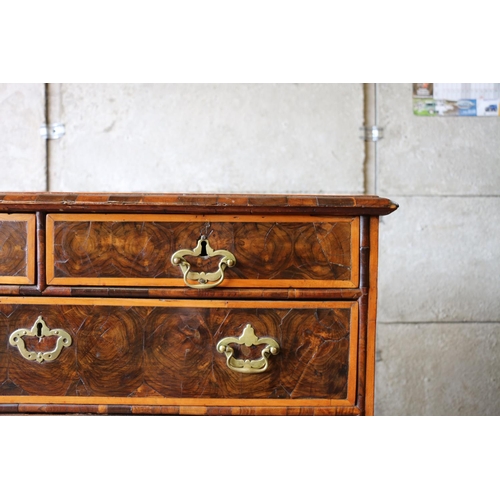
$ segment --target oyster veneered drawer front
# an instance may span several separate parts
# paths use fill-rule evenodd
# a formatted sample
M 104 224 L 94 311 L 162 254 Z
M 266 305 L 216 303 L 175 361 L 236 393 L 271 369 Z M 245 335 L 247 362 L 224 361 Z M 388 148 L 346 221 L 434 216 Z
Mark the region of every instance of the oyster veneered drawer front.
M 35 245 L 36 219 L 34 214 L 0 214 L 0 284 L 17 284 L 19 285 L 35 283 L 35 268 L 36 254 Z
M 0 297 L 0 403 L 95 404 L 162 405 L 187 404 L 208 406 L 229 405 L 236 406 L 255 405 L 259 399 L 275 406 L 354 407 L 356 397 L 358 352 L 358 302 L 274 302 L 177 300 L 105 299 L 68 298 L 62 299 L 35 297 L 27 299 Z
M 101 214 L 48 214 L 47 219 L 47 280 L 50 285 L 115 286 L 190 286 L 194 288 L 207 288 L 213 286 L 236 287 L 357 288 L 359 278 L 359 217 L 272 216 L 212 216 Z

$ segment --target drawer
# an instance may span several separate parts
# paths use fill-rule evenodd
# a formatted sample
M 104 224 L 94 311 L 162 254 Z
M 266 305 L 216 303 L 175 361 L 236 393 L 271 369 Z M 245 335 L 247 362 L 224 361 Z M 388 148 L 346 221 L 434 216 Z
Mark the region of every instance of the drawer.
M 35 284 L 35 239 L 36 223 L 35 214 L 0 214 L 0 284 Z
M 239 408 L 251 406 L 347 408 L 355 405 L 358 356 L 358 302 L 272 302 L 179 300 L 175 301 L 128 299 L 61 299 L 36 297 L 28 298 L 0 298 L 0 404 L 13 403 L 137 405 L 143 407 L 188 405 L 201 408 L 220 406 Z
M 224 216 L 220 215 L 206 216 L 126 214 L 48 214 L 47 219 L 47 281 L 49 285 L 104 286 L 182 287 L 205 288 L 211 286 L 259 288 L 357 288 L 359 281 L 359 217 L 273 216 Z

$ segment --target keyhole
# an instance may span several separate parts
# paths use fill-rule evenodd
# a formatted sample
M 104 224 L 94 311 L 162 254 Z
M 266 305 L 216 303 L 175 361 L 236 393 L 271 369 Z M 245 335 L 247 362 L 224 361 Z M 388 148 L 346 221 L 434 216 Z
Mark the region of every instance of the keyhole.
M 200 255 L 201 256 L 203 257 L 207 257 L 208 256 L 206 248 L 207 244 L 207 241 L 203 239 L 202 238 L 201 243 L 202 249 Z
M 42 331 L 43 325 L 41 323 L 37 323 L 37 334 L 36 334 L 40 342 L 42 339 Z

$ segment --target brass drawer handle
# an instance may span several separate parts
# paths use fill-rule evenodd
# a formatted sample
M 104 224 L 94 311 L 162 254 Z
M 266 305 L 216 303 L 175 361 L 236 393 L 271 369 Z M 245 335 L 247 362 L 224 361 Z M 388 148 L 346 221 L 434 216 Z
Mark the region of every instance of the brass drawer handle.
M 269 337 L 258 338 L 255 334 L 254 330 L 251 324 L 247 324 L 240 337 L 227 337 L 219 341 L 217 345 L 217 351 L 226 355 L 226 364 L 231 370 L 242 373 L 260 373 L 266 371 L 268 367 L 268 359 L 271 354 L 275 355 L 279 353 L 280 348 L 279 344 L 273 339 Z M 264 344 L 268 344 L 261 352 L 261 358 L 254 360 L 244 360 L 233 358 L 234 350 L 227 344 L 234 343 L 239 345 L 243 344 L 248 347 Z
M 213 250 L 205 236 L 201 236 L 196 247 L 192 250 L 181 249 L 177 251 L 172 255 L 171 260 L 172 264 L 180 266 L 183 273 L 184 281 L 186 285 L 192 288 L 205 289 L 214 287 L 220 284 L 224 279 L 224 270 L 228 267 L 232 267 L 236 264 L 236 260 L 233 254 L 226 250 Z M 184 256 L 205 257 L 209 257 L 222 256 L 217 271 L 213 273 L 197 272 L 190 271 L 191 264 L 185 260 Z
M 55 361 L 64 347 L 69 347 L 72 343 L 72 338 L 65 330 L 59 329 L 50 330 L 41 316 L 39 316 L 30 330 L 26 329 L 19 329 L 13 332 L 10 336 L 9 341 L 11 345 L 17 347 L 22 356 L 27 360 L 34 361 L 41 363 L 45 361 Z M 53 350 L 45 352 L 39 352 L 29 351 L 26 347 L 24 337 L 37 337 L 40 341 L 45 337 L 57 336 L 56 346 Z

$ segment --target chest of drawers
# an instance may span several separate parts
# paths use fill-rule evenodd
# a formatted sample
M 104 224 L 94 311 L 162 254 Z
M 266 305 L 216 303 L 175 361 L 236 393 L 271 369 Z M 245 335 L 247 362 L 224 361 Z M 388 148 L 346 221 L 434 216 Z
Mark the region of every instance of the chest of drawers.
M 83 194 L 55 193 L 0 193 L 0 413 L 62 413 L 239 415 L 373 415 L 379 216 L 387 215 L 398 207 L 389 200 L 372 196 Z

